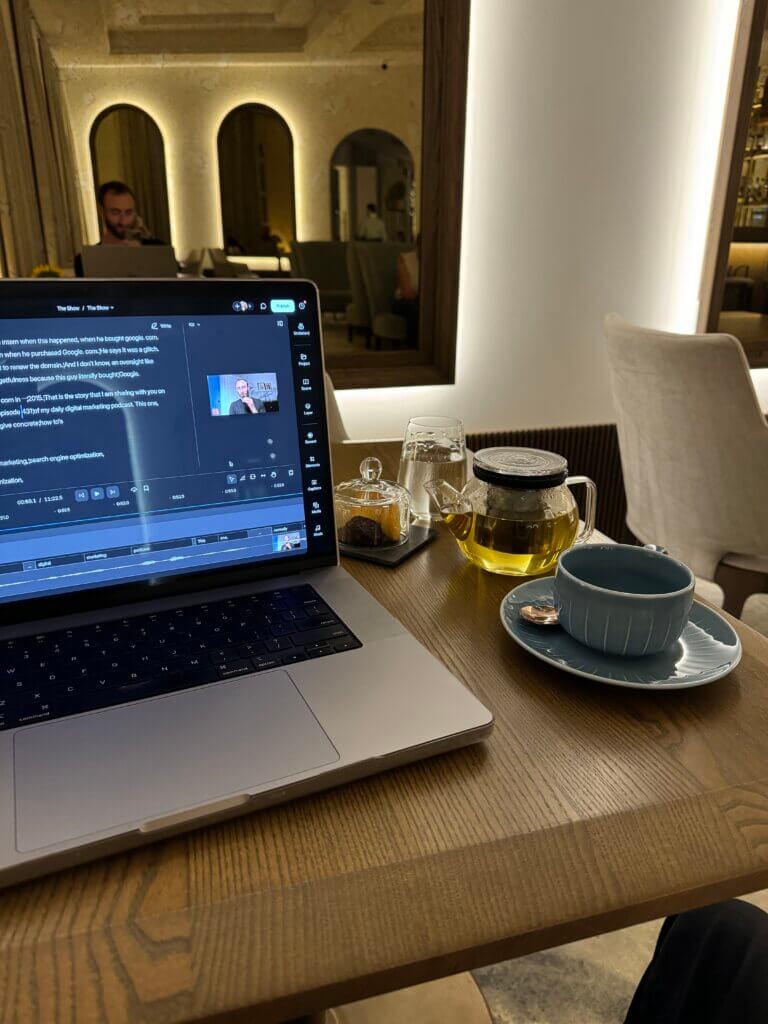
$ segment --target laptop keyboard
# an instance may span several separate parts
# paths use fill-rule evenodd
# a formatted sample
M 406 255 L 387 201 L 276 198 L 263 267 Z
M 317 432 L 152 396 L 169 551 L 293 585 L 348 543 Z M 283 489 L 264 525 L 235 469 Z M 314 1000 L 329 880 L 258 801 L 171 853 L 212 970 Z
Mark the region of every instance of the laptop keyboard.
M 0 642 L 0 730 L 48 720 L 285 666 L 362 647 L 359 641 L 311 586 L 307 584 L 177 609 Z

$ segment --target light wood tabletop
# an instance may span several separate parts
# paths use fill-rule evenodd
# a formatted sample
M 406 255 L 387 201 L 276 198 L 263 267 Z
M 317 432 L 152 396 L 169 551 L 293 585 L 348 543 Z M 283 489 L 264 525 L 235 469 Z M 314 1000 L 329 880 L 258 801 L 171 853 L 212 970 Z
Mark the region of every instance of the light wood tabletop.
M 496 727 L 488 742 L 0 893 L 0 1020 L 91 1023 L 282 1020 L 768 886 L 768 641 L 738 625 L 744 647 L 743 661 L 729 677 L 700 689 L 649 694 L 597 685 L 550 669 L 517 647 L 500 626 L 498 605 L 514 581 L 479 571 L 464 560 L 450 536 L 442 536 L 395 570 L 351 560 L 345 566 L 495 713 Z M 390 479 L 396 471 L 398 444 L 366 444 L 335 449 L 336 479 L 352 477 L 363 454 L 380 454 Z

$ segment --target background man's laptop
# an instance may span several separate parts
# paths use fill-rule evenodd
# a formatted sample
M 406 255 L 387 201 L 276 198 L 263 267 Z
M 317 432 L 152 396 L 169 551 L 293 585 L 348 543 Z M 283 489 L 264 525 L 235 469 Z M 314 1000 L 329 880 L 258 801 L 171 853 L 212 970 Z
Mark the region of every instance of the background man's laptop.
M 491 714 L 338 565 L 316 289 L 306 281 L 107 281 L 0 282 L 0 857 L 0 885 L 474 742 L 491 731 Z
M 83 247 L 82 255 L 83 275 L 89 278 L 176 278 L 178 269 L 173 247 L 162 245 L 130 246 L 119 245 L 95 245 Z

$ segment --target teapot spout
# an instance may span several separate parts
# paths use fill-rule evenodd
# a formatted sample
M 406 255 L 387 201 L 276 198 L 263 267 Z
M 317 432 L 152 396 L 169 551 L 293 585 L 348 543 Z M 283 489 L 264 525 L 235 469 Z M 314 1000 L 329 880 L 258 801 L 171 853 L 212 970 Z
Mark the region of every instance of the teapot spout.
M 427 493 L 439 510 L 442 520 L 452 533 L 456 541 L 466 541 L 472 528 L 472 507 L 462 493 L 444 480 L 431 480 L 423 485 Z
M 437 479 L 426 482 L 424 488 L 443 517 L 460 512 L 462 500 L 460 492 L 444 480 Z
M 454 538 L 460 542 L 465 541 L 469 535 L 472 526 L 471 505 L 464 495 L 444 480 L 433 480 L 425 483 L 425 489 L 439 509 L 443 521 Z

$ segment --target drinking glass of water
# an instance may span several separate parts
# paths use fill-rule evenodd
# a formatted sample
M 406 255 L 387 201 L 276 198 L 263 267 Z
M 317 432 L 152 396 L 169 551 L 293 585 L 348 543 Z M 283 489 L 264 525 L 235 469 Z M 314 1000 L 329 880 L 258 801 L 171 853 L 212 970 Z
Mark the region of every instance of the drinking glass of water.
M 445 481 L 458 490 L 462 489 L 466 481 L 466 453 L 464 427 L 461 420 L 447 417 L 416 417 L 409 420 L 401 453 L 398 476 L 398 483 L 409 491 L 412 497 L 412 512 L 417 520 L 428 522 L 440 519 L 439 511 L 430 503 L 430 498 L 425 489 L 426 484 L 433 481 Z

